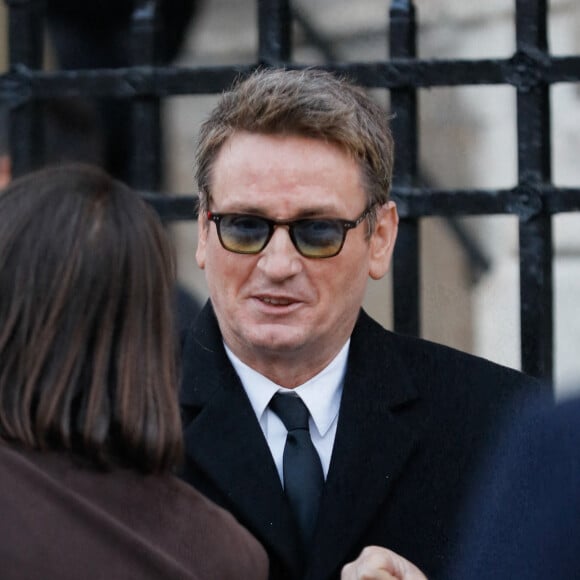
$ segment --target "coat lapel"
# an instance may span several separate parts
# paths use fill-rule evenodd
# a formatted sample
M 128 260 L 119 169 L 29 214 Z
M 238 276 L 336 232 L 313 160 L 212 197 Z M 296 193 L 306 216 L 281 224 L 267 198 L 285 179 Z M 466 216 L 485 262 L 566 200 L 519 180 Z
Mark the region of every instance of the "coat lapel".
M 332 459 L 323 495 L 306 578 L 310 580 L 326 579 L 337 575 L 345 556 L 357 546 L 380 506 L 386 501 L 393 484 L 404 468 L 418 440 L 419 433 L 407 423 L 400 409 L 417 399 L 416 391 L 397 358 L 396 341 L 391 341 L 389 334 L 362 312 L 351 340 L 349 359 Z M 195 329 L 184 343 L 182 406 L 198 411 L 185 430 L 186 453 L 196 466 L 228 500 L 228 507 L 252 531 L 271 553 L 276 554 L 295 578 L 300 577 L 300 550 L 293 520 L 265 439 L 241 384 L 224 351 L 221 336 L 211 306 L 206 306 L 198 318 Z
M 416 391 L 397 359 L 395 347 L 387 338 L 388 334 L 362 312 L 351 340 L 348 367 L 341 404 L 337 431 L 331 463 L 323 496 L 314 540 L 311 560 L 306 578 L 314 580 L 325 579 L 337 574 L 345 555 L 352 551 L 377 513 L 377 508 L 384 503 L 394 482 L 403 469 L 417 441 L 418 433 L 396 411 L 403 405 L 407 406 L 417 398 Z
M 184 379 L 181 401 L 183 408 L 199 408 L 194 420 L 184 429 L 187 456 L 196 466 L 228 500 L 227 506 L 267 547 L 269 551 L 276 553 L 297 578 L 300 557 L 294 522 L 266 441 L 242 386 L 225 353 L 216 320 L 211 307 L 206 306 L 200 315 L 194 332 L 188 337 L 183 349 L 183 369 Z

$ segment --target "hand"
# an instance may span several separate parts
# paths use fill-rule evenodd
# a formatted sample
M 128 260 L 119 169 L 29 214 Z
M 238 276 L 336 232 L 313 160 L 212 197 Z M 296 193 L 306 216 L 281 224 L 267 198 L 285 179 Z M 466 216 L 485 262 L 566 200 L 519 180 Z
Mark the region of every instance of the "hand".
M 401 556 L 392 551 L 382 547 L 376 546 L 369 546 L 364 548 L 358 558 L 354 561 L 344 566 L 341 573 L 341 580 L 427 580 L 426 576 L 415 566 L 410 562 Z

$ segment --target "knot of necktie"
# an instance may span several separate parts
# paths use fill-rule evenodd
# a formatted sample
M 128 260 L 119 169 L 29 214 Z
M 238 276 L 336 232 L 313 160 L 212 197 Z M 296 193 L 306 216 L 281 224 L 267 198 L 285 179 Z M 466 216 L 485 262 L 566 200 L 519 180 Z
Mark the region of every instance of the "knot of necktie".
M 287 395 L 276 393 L 270 403 L 270 407 L 283 423 L 288 431 L 292 431 L 298 429 L 304 429 L 308 430 L 309 412 L 302 399 L 294 395 Z

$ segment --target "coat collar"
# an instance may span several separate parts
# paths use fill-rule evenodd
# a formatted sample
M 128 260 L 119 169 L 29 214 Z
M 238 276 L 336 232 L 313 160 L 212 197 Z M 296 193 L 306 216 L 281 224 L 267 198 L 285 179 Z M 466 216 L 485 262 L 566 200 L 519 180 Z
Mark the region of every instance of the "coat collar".
M 417 434 L 396 411 L 417 399 L 417 393 L 397 356 L 396 340 L 392 334 L 385 331 L 362 311 L 353 333 L 334 449 L 321 506 L 307 578 L 318 579 L 336 575 L 343 555 L 351 552 L 376 513 L 377 506 L 383 503 L 415 445 Z M 184 343 L 182 406 L 199 408 L 197 416 L 185 429 L 186 453 L 236 508 L 236 514 L 271 551 L 277 554 L 298 578 L 299 547 L 292 518 L 267 444 L 241 384 L 225 353 L 217 321 L 209 302 L 202 311 Z

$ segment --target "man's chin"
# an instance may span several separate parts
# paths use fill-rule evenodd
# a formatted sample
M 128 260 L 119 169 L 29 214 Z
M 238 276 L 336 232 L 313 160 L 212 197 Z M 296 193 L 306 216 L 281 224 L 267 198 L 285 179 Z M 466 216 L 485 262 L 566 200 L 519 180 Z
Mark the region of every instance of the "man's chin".
M 250 342 L 254 348 L 266 352 L 281 354 L 289 354 L 295 351 L 300 351 L 304 346 L 303 334 L 294 333 L 288 332 L 286 328 L 282 333 L 277 329 L 263 329 L 257 332 L 250 338 Z

